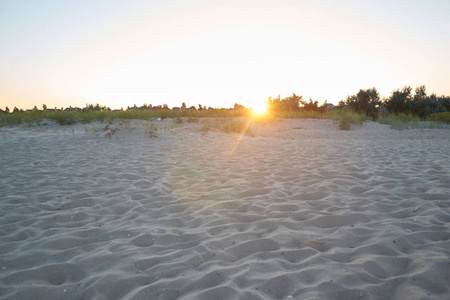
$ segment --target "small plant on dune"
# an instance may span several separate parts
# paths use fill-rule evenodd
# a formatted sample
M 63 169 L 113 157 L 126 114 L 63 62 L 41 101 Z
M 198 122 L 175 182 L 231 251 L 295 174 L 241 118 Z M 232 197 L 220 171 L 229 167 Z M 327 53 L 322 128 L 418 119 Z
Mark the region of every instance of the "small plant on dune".
M 199 121 L 199 119 L 197 118 L 189 117 L 187 120 L 188 123 L 198 123 Z
M 231 133 L 231 132 L 240 134 L 244 134 L 253 135 L 253 132 L 249 125 L 250 124 L 250 120 L 242 119 L 233 119 L 231 120 L 227 120 L 223 125 L 221 129 L 221 131 L 225 132 L 226 133 Z
M 106 137 L 110 137 L 115 134 L 115 133 L 119 131 L 119 129 L 117 128 L 110 128 L 110 131 L 106 133 L 105 134 Z
M 219 121 L 216 119 L 212 120 L 206 120 L 202 122 L 201 130 L 205 133 L 206 133 L 211 130 L 218 130 L 219 126 Z
M 152 138 L 156 138 L 157 136 L 156 131 L 157 133 L 158 129 L 157 125 L 153 124 L 151 124 L 150 127 L 149 132 L 149 136 Z
M 348 118 L 341 118 L 339 121 L 339 129 L 342 130 L 350 130 L 351 128 L 350 123 L 350 119 Z

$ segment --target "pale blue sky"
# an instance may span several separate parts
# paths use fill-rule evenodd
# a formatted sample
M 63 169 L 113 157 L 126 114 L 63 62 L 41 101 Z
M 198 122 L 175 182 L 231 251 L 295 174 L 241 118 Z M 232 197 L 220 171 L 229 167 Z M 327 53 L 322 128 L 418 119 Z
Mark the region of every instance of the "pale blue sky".
M 87 103 L 98 103 L 117 108 L 147 103 L 180 106 L 181 102 L 196 106 L 231 107 L 236 102 L 249 106 L 261 105 L 268 96 L 287 96 L 294 93 L 316 100 L 335 103 L 362 88 L 376 87 L 382 96 L 389 96 L 392 90 L 408 85 L 415 87 L 424 84 L 428 92 L 450 95 L 450 1 L 178 1 L 88 1 L 0 0 L 0 107 L 31 108 L 45 103 L 49 107 L 83 106 Z

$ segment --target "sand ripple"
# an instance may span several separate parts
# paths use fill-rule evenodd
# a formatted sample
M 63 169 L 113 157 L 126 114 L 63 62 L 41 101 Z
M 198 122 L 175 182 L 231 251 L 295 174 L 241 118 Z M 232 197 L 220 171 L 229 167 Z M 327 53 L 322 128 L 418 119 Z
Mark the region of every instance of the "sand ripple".
M 0 298 L 8 299 L 445 299 L 450 297 L 450 135 L 446 130 L 414 130 L 399 132 L 373 122 L 351 131 L 339 131 L 333 122 L 325 120 L 288 120 L 255 128 L 256 137 L 217 133 L 200 134 L 195 123 L 174 127 L 165 119 L 157 138 L 150 138 L 146 131 L 150 122 L 134 122 L 108 138 L 101 132 L 92 132 L 83 127 L 15 128 L 1 128 L 0 187 Z

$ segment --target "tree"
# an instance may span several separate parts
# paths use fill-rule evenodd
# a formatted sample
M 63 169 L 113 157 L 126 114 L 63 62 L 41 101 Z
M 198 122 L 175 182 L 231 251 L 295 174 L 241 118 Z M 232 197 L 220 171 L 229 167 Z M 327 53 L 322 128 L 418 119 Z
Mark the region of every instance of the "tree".
M 277 98 L 275 98 L 269 97 L 267 101 L 266 102 L 267 110 L 270 111 L 280 111 L 278 112 L 287 111 L 298 111 L 300 108 L 300 104 L 302 101 L 302 96 L 299 96 L 294 93 L 293 95 L 283 99 L 282 101 L 279 94 Z
M 414 101 L 418 101 L 422 100 L 427 97 L 426 92 L 426 86 L 424 85 L 421 86 L 416 88 L 415 90 Z
M 199 108 L 198 109 L 199 111 L 203 110 L 203 108 L 201 104 L 199 104 Z
M 317 100 L 313 102 L 314 101 L 310 98 L 309 102 L 307 102 L 303 100 L 301 100 L 301 105 L 302 105 L 301 109 L 304 111 L 318 111 L 319 109 L 318 105 L 318 101 Z
M 418 116 L 423 119 L 428 115 L 437 110 L 438 103 L 436 99 L 437 98 L 432 96 L 427 98 L 425 85 L 415 88 L 415 93 L 412 99 L 409 104 L 409 106 L 406 113 L 410 113 L 414 115 Z
M 182 102 L 181 108 L 184 109 L 186 109 L 186 105 L 185 102 Z
M 266 101 L 266 106 L 268 111 L 275 111 L 279 110 L 280 102 L 281 104 L 280 96 L 279 94 L 277 98 L 275 98 L 269 97 Z
M 5 110 L 6 113 L 9 113 L 10 111 L 9 107 L 6 107 Z
M 412 100 L 411 94 L 412 88 L 409 86 L 405 86 L 402 90 L 396 89 L 392 94 L 385 102 L 386 107 L 389 113 L 393 113 L 397 115 L 401 113 L 409 113 Z
M 19 109 L 16 107 L 14 107 L 13 113 L 19 112 Z
M 46 104 L 43 104 L 43 111 L 46 111 L 47 109 L 47 108 Z
M 243 105 L 241 105 L 237 103 L 234 104 L 234 109 L 237 110 L 244 110 L 245 108 L 245 106 Z
M 299 110 L 301 102 L 302 104 L 306 103 L 306 102 L 302 100 L 302 96 L 299 96 L 294 93 L 293 94 L 293 95 L 283 99 L 281 102 L 281 106 L 283 111 L 294 111 Z
M 165 109 L 169 109 L 169 108 L 168 104 L 163 104 L 163 108 Z
M 381 103 L 378 92 L 374 86 L 373 88 L 364 90 L 362 89 L 355 95 L 348 96 L 345 102 L 345 106 L 346 106 L 352 110 L 357 113 L 361 113 L 365 114 L 370 117 L 374 120 L 378 117 L 378 113 L 377 109 Z

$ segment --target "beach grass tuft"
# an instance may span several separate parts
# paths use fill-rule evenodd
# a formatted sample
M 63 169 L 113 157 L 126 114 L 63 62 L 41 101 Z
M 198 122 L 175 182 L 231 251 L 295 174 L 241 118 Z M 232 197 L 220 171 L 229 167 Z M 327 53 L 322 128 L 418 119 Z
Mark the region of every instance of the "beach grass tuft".
M 180 117 L 176 117 L 178 118 L 174 119 L 174 124 L 183 124 L 183 119 Z
M 158 137 L 157 133 L 156 133 L 158 130 L 158 128 L 156 124 L 151 124 L 149 130 L 149 135 L 151 138 L 155 138 Z
M 323 114 L 327 116 L 326 117 L 326 118 L 331 119 L 339 123 L 339 129 L 344 130 L 349 130 L 351 129 L 351 125 L 359 125 L 359 126 L 363 125 L 366 120 L 368 119 L 367 115 L 363 114 L 356 113 L 344 110 L 336 110 L 338 111 L 333 111 L 325 113 Z

